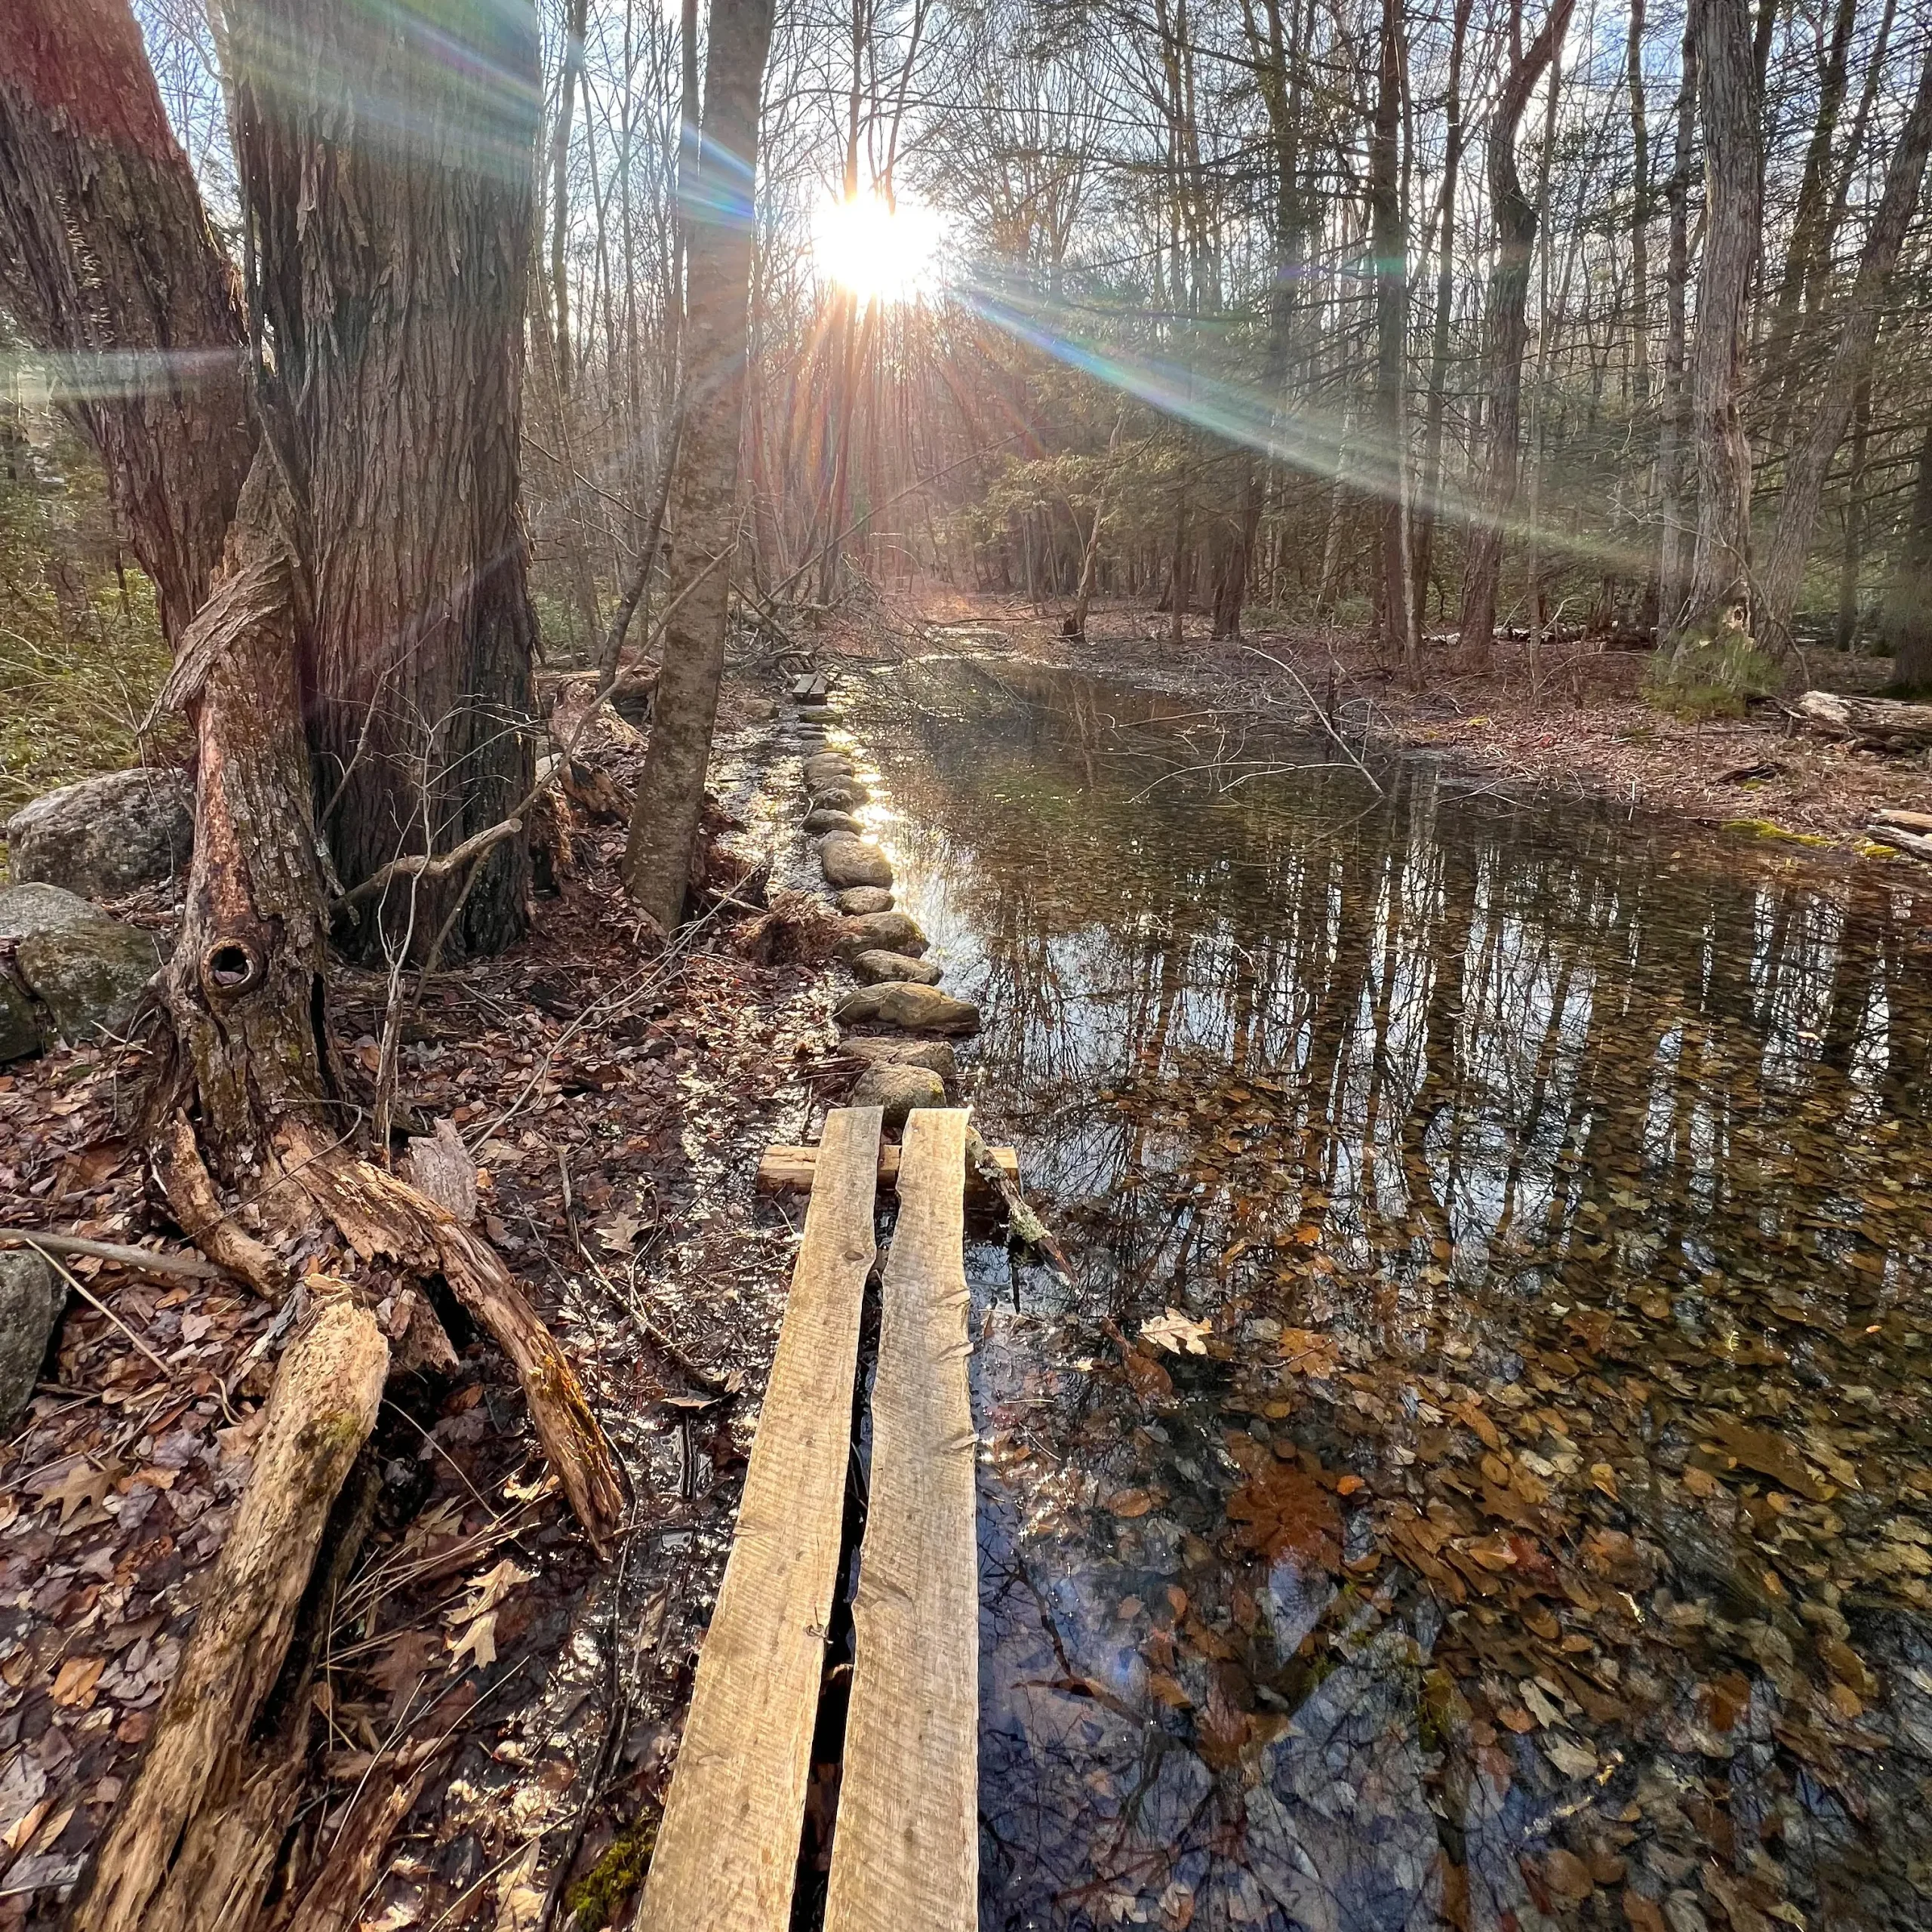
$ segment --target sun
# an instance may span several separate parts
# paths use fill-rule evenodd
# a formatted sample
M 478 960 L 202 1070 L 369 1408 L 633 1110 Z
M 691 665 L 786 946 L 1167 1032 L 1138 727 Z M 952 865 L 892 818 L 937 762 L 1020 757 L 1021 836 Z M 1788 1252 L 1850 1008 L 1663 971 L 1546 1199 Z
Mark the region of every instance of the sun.
M 937 211 L 901 195 L 892 202 L 879 194 L 869 194 L 822 204 L 813 221 L 813 256 L 819 277 L 864 303 L 887 305 L 915 300 L 936 289 L 944 226 Z

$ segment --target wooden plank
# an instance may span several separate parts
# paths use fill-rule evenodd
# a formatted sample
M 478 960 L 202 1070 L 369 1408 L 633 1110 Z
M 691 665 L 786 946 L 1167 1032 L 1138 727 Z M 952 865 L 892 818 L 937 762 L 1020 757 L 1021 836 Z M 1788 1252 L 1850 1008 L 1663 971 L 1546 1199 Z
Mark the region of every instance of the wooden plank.
M 650 1932 L 782 1932 L 789 1922 L 826 1641 L 835 1603 L 863 1287 L 875 1254 L 873 1216 L 881 1109 L 836 1109 L 829 1115 L 785 1318 L 746 1475 L 731 1555 L 697 1669 L 692 1702 L 637 1922 Z
M 968 1296 L 963 1265 L 965 1112 L 935 1109 L 910 1115 L 899 1183 L 900 1209 L 884 1277 L 880 1349 L 872 1401 L 873 1445 L 867 1521 L 855 1607 L 855 1663 L 824 1927 L 833 1932 L 974 1932 L 978 1924 L 978 1656 L 974 1435 L 968 1391 Z
M 820 1151 L 814 1146 L 773 1144 L 764 1149 L 758 1171 L 757 1186 L 766 1190 L 811 1192 Z M 878 1183 L 884 1187 L 896 1186 L 900 1170 L 901 1149 L 883 1143 L 879 1150 Z M 1001 1170 L 1017 1182 L 1019 1177 L 1019 1164 L 1015 1149 L 997 1146 L 989 1149 Z M 970 1168 L 965 1175 L 968 1189 L 977 1193 L 986 1185 Z

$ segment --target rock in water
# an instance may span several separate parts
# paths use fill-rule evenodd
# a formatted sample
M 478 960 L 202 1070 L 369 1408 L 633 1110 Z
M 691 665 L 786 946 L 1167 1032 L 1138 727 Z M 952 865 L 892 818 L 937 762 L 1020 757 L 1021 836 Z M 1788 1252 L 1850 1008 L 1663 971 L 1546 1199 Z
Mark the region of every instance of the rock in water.
M 93 920 L 38 932 L 20 943 L 16 955 L 17 971 L 28 991 L 45 1007 L 60 1036 L 71 1041 L 83 1041 L 100 1032 L 125 1032 L 139 1007 L 142 989 L 162 962 L 163 953 L 152 934 L 99 916 Z
M 909 1064 L 887 1063 L 868 1067 L 858 1076 L 846 1103 L 851 1106 L 881 1106 L 884 1131 L 896 1134 L 904 1128 L 909 1113 L 916 1108 L 943 1108 L 946 1103 L 945 1087 L 939 1075 L 927 1068 Z
M 866 1023 L 896 1026 L 908 1030 L 955 1035 L 977 1032 L 981 1021 L 977 1006 L 929 986 L 894 983 L 862 988 L 847 997 L 835 1011 L 834 1018 L 842 1025 Z
M 802 774 L 808 791 L 817 791 L 853 778 L 853 771 L 850 761 L 840 754 L 827 752 L 808 757 L 803 761 Z
M 85 900 L 60 887 L 45 883 L 31 883 L 0 889 L 0 941 L 21 940 L 36 934 L 86 924 L 106 923 L 108 916 Z
M 193 848 L 193 793 L 186 778 L 177 771 L 134 770 L 82 781 L 36 798 L 14 814 L 5 827 L 11 871 L 16 881 L 50 882 L 85 897 L 113 897 L 168 878 L 186 866 Z
M 835 709 L 828 705 L 820 704 L 804 704 L 798 707 L 797 715 L 801 721 L 811 723 L 829 723 L 835 721 L 838 715 Z
M 864 950 L 880 949 L 913 957 L 922 956 L 928 947 L 927 937 L 913 919 L 901 911 L 884 911 L 841 920 L 837 950 L 848 961 Z
M 866 787 L 849 779 L 817 790 L 811 798 L 810 809 L 851 811 L 867 801 L 869 795 Z
M 891 910 L 894 895 L 884 888 L 860 886 L 837 893 L 835 903 L 841 914 L 855 916 L 883 912 Z
M 803 829 L 808 834 L 817 835 L 835 832 L 844 832 L 856 834 L 863 831 L 862 822 L 848 813 L 835 810 L 820 808 L 809 811 L 803 822 Z
M 901 981 L 928 986 L 937 985 L 943 976 L 942 969 L 931 962 L 875 948 L 856 955 L 851 962 L 853 970 L 862 983 L 868 985 Z
M 844 1054 L 868 1063 L 912 1066 L 930 1069 L 949 1085 L 957 1083 L 959 1075 L 958 1063 L 952 1047 L 942 1039 L 923 1040 L 882 1036 L 848 1036 L 841 1040 L 840 1051 Z
M 0 1430 L 10 1429 L 29 1401 L 66 1301 L 66 1287 L 48 1262 L 34 1250 L 0 1250 Z
M 893 883 L 891 864 L 880 850 L 848 832 L 832 832 L 823 841 L 820 848 L 820 865 L 828 883 L 839 888 L 865 885 L 885 888 Z

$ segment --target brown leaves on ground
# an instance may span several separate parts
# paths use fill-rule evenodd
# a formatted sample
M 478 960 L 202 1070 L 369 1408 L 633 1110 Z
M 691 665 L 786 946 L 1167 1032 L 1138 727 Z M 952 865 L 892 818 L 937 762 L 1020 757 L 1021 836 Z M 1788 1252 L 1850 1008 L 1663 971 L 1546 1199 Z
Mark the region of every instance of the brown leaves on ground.
M 1297 1462 L 1285 1461 L 1243 1432 L 1230 1431 L 1226 1437 L 1229 1451 L 1246 1473 L 1247 1481 L 1229 1495 L 1226 1509 L 1240 1546 L 1270 1561 L 1288 1555 L 1308 1568 L 1331 1571 L 1340 1566 L 1340 1514 L 1332 1494 Z

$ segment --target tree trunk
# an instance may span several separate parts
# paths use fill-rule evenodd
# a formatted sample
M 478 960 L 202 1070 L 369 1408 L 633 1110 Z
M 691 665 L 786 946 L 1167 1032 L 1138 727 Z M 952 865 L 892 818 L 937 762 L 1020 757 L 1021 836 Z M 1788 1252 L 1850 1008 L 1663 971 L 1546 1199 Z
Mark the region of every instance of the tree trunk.
M 1932 425 L 1928 425 L 1919 454 L 1910 515 L 1899 562 L 1887 598 L 1885 629 L 1894 654 L 1894 687 L 1922 695 L 1932 690 Z
M 537 46 L 532 11 L 521 5 L 465 14 L 471 40 L 414 12 L 366 9 L 352 0 L 243 0 L 229 11 L 235 144 L 261 266 L 260 299 L 286 408 L 273 419 L 274 441 L 294 497 L 309 736 L 328 842 L 343 885 L 353 888 L 398 856 L 445 850 L 506 817 L 531 783 L 531 662 L 536 636 L 517 494 L 524 315 L 531 253 Z M 367 955 L 399 943 L 406 928 L 426 945 L 469 885 L 454 939 L 473 950 L 500 948 L 522 931 L 528 863 L 521 840 L 494 846 L 469 882 L 455 875 L 420 884 L 413 907 L 398 894 L 365 921 L 354 943 Z
M 1847 652 L 1854 647 L 1859 626 L 1859 580 L 1864 541 L 1864 490 L 1871 419 L 1871 384 L 1869 375 L 1860 383 L 1854 398 L 1850 462 L 1847 481 L 1847 497 L 1841 554 L 1835 642 L 1837 649 Z
M 1669 232 L 1666 282 L 1667 328 L 1664 356 L 1665 406 L 1659 457 L 1662 525 L 1658 558 L 1658 614 L 1652 641 L 1660 642 L 1680 622 L 1687 592 L 1690 528 L 1686 500 L 1690 463 L 1687 356 L 1687 315 L 1690 255 L 1689 203 L 1697 88 L 1697 48 L 1687 25 L 1683 42 L 1672 179 L 1669 186 Z
M 1750 605 L 1752 455 L 1739 405 L 1751 285 L 1759 240 L 1762 199 L 1758 101 L 1749 0 L 1693 0 L 1692 31 L 1697 42 L 1706 164 L 1705 238 L 1693 346 L 1691 435 L 1698 488 L 1698 518 L 1683 636 L 1709 637 L 1728 612 L 1742 607 L 1748 622 Z
M 1404 391 L 1407 317 L 1407 235 L 1403 209 L 1400 168 L 1404 55 L 1401 0 L 1383 0 L 1378 48 L 1378 84 L 1371 140 L 1370 195 L 1376 279 L 1376 436 L 1386 460 L 1386 480 L 1379 516 L 1380 582 L 1387 644 L 1409 677 L 1416 675 L 1418 639 L 1412 606 L 1408 549 L 1406 428 Z
M 687 896 L 724 660 L 730 561 L 737 540 L 738 481 L 752 242 L 752 181 L 755 180 L 761 91 L 773 23 L 773 0 L 712 0 L 706 59 L 703 148 L 694 205 L 688 203 L 688 288 L 685 340 L 688 374 L 677 466 L 670 577 L 681 601 L 668 626 L 663 672 L 644 773 L 638 786 L 623 870 L 632 897 L 668 932 L 679 921 Z
M 1829 466 L 1844 433 L 1857 392 L 1869 371 L 1882 305 L 1915 208 L 1932 140 L 1932 46 L 1922 63 L 1915 99 L 1898 137 L 1853 288 L 1844 303 L 1840 331 L 1823 392 L 1787 461 L 1780 510 L 1764 574 L 1762 629 L 1773 641 L 1787 637 Z
M 1517 131 L 1531 94 L 1566 34 L 1574 0 L 1556 0 L 1545 25 L 1506 77 L 1487 141 L 1487 172 L 1497 233 L 1496 259 L 1489 279 L 1487 330 L 1490 365 L 1488 432 L 1479 509 L 1472 530 L 1463 586 L 1460 644 L 1486 656 L 1494 635 L 1503 549 L 1518 484 L 1522 365 L 1527 341 L 1527 295 L 1537 225 L 1535 205 L 1523 189 L 1515 152 Z
M 112 501 L 136 556 L 154 584 L 164 635 L 177 643 L 207 594 L 255 441 L 249 420 L 244 325 L 235 274 L 211 230 L 188 161 L 170 129 L 136 23 L 124 0 L 14 0 L 0 29 L 0 302 L 35 345 L 78 358 L 69 408 L 102 456 Z M 101 383 L 86 358 L 128 366 L 137 380 Z
M 1441 501 L 1444 420 L 1455 294 L 1454 257 L 1456 202 L 1465 137 L 1462 79 L 1468 26 L 1474 0 L 1456 0 L 1453 16 L 1447 97 L 1443 179 L 1440 199 L 1438 269 L 1423 441 L 1423 469 L 1413 541 L 1413 605 L 1420 631 L 1433 562 L 1433 540 Z
M 583 73 L 587 0 L 568 0 L 565 17 L 564 57 L 550 149 L 551 197 L 550 269 L 556 385 L 561 409 L 572 384 L 573 369 L 568 265 L 568 162 L 574 103 Z

